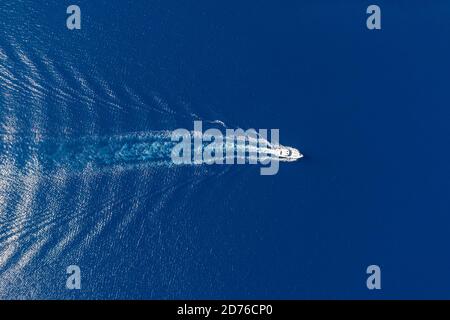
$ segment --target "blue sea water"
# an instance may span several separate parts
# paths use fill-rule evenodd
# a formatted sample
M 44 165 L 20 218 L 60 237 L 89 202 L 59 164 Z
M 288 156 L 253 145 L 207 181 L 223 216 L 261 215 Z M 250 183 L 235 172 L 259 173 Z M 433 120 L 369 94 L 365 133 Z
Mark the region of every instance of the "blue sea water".
M 69 31 L 66 27 L 66 7 L 72 3 L 62 1 L 1 0 L 0 13 L 0 299 L 40 299 L 163 299 L 232 298 L 237 299 L 450 298 L 450 158 L 449 145 L 450 3 L 446 1 L 376 1 L 382 11 L 382 30 L 370 31 L 366 28 L 366 8 L 373 2 L 309 0 L 288 2 L 262 1 L 76 0 L 82 11 L 82 30 Z M 298 162 L 281 163 L 278 175 L 261 177 L 258 165 L 166 166 L 145 158 L 139 165 L 130 165 L 123 158 L 98 168 L 76 160 L 77 149 L 97 148 L 100 144 L 178 128 L 192 128 L 195 119 L 218 120 L 233 128 L 280 128 L 280 143 L 299 148 L 306 156 Z M 71 146 L 62 166 L 51 166 L 38 146 L 56 142 Z M 366 288 L 366 267 L 373 264 L 381 266 L 383 289 L 371 291 Z M 75 264 L 81 268 L 82 290 L 66 290 L 66 267 Z

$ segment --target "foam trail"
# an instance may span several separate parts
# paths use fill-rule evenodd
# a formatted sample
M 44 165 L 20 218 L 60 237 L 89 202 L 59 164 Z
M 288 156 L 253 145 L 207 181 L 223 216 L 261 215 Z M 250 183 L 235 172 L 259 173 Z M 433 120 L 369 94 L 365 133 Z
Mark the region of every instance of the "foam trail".
M 75 139 L 61 140 L 49 139 L 37 142 L 32 139 L 16 144 L 0 144 L 0 152 L 15 155 L 17 167 L 25 168 L 30 158 L 28 155 L 33 154 L 43 169 L 55 170 L 59 168 L 76 169 L 82 170 L 88 166 L 98 167 L 119 166 L 123 167 L 143 165 L 150 166 L 173 166 L 171 155 L 173 147 L 178 143 L 171 140 L 171 131 L 150 131 L 143 133 L 137 133 L 104 137 L 87 137 Z M 233 147 L 236 152 L 233 157 L 237 158 L 237 150 L 245 149 L 246 153 L 253 152 L 245 157 L 247 161 L 256 156 L 258 152 L 267 152 L 267 148 L 238 144 L 235 140 L 234 144 L 224 143 L 224 149 Z M 202 152 L 202 149 L 196 150 L 192 147 L 193 153 Z M 223 160 L 227 159 L 225 154 Z M 207 143 L 202 145 L 205 147 Z
M 142 164 L 158 166 L 168 166 L 172 164 L 171 159 L 171 151 L 176 142 L 171 142 L 170 131 L 152 131 L 154 132 L 138 133 L 117 136 L 101 137 L 87 137 L 79 139 L 62 142 L 47 142 L 39 146 L 40 160 L 45 163 L 44 167 L 52 167 L 69 166 L 73 169 L 79 168 L 82 169 L 89 165 L 96 167 L 111 166 L 130 166 Z

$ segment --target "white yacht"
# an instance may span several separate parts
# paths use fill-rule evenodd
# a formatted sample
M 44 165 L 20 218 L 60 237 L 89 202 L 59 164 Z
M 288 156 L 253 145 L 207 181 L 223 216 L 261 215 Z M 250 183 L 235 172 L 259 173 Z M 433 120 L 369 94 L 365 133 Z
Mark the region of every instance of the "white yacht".
M 281 146 L 274 147 L 270 149 L 272 154 L 279 158 L 280 161 L 289 161 L 287 162 L 295 161 L 303 157 L 299 150 L 295 148 L 282 146 L 280 145 Z

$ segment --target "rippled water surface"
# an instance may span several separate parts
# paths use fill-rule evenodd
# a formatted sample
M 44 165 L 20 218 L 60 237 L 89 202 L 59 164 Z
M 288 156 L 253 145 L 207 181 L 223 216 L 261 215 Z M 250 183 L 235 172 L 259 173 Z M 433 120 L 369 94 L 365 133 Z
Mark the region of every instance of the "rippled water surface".
M 365 7 L 358 1 L 298 1 L 283 4 L 267 2 L 76 0 L 82 11 L 82 30 L 66 29 L 67 5 L 64 1 L 1 0 L 0 5 L 0 298 L 101 298 L 374 298 L 374 293 L 365 289 L 367 265 L 380 264 L 383 274 L 383 297 L 428 297 L 432 292 L 448 298 L 450 283 L 448 258 L 450 197 L 448 102 L 450 7 L 446 1 L 382 3 L 383 29 L 379 32 L 367 31 Z M 172 166 L 167 156 L 171 146 L 166 133 L 177 128 L 193 129 L 193 121 L 202 119 L 223 128 L 280 128 L 280 143 L 299 148 L 306 156 L 301 161 L 281 164 L 278 175 L 261 177 L 258 166 Z M 82 290 L 66 290 L 66 267 L 77 264 L 81 270 Z

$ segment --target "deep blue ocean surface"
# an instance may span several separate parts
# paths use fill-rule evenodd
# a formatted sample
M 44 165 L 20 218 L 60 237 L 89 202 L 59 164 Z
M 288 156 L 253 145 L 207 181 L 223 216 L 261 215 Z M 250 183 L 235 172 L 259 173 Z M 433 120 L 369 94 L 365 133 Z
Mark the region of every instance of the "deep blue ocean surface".
M 2 0 L 0 4 L 0 298 L 126 299 L 265 298 L 450 298 L 450 7 L 449 1 L 375 1 L 382 9 L 382 30 L 369 31 L 366 27 L 368 1 L 265 1 L 75 0 L 82 13 L 82 30 L 66 29 L 67 1 Z M 223 121 L 230 128 L 280 128 L 280 143 L 299 148 L 306 157 L 293 163 L 281 163 L 278 175 L 261 177 L 258 165 L 221 165 L 166 166 L 147 158 L 135 166 L 120 158 L 105 166 L 94 166 L 66 157 L 63 165 L 53 166 L 43 159 L 39 146 L 60 143 L 74 148 L 148 135 L 181 127 L 191 129 L 195 119 Z M 373 264 L 381 266 L 382 291 L 366 289 L 366 267 Z M 66 290 L 66 267 L 77 264 L 81 270 L 82 290 Z

